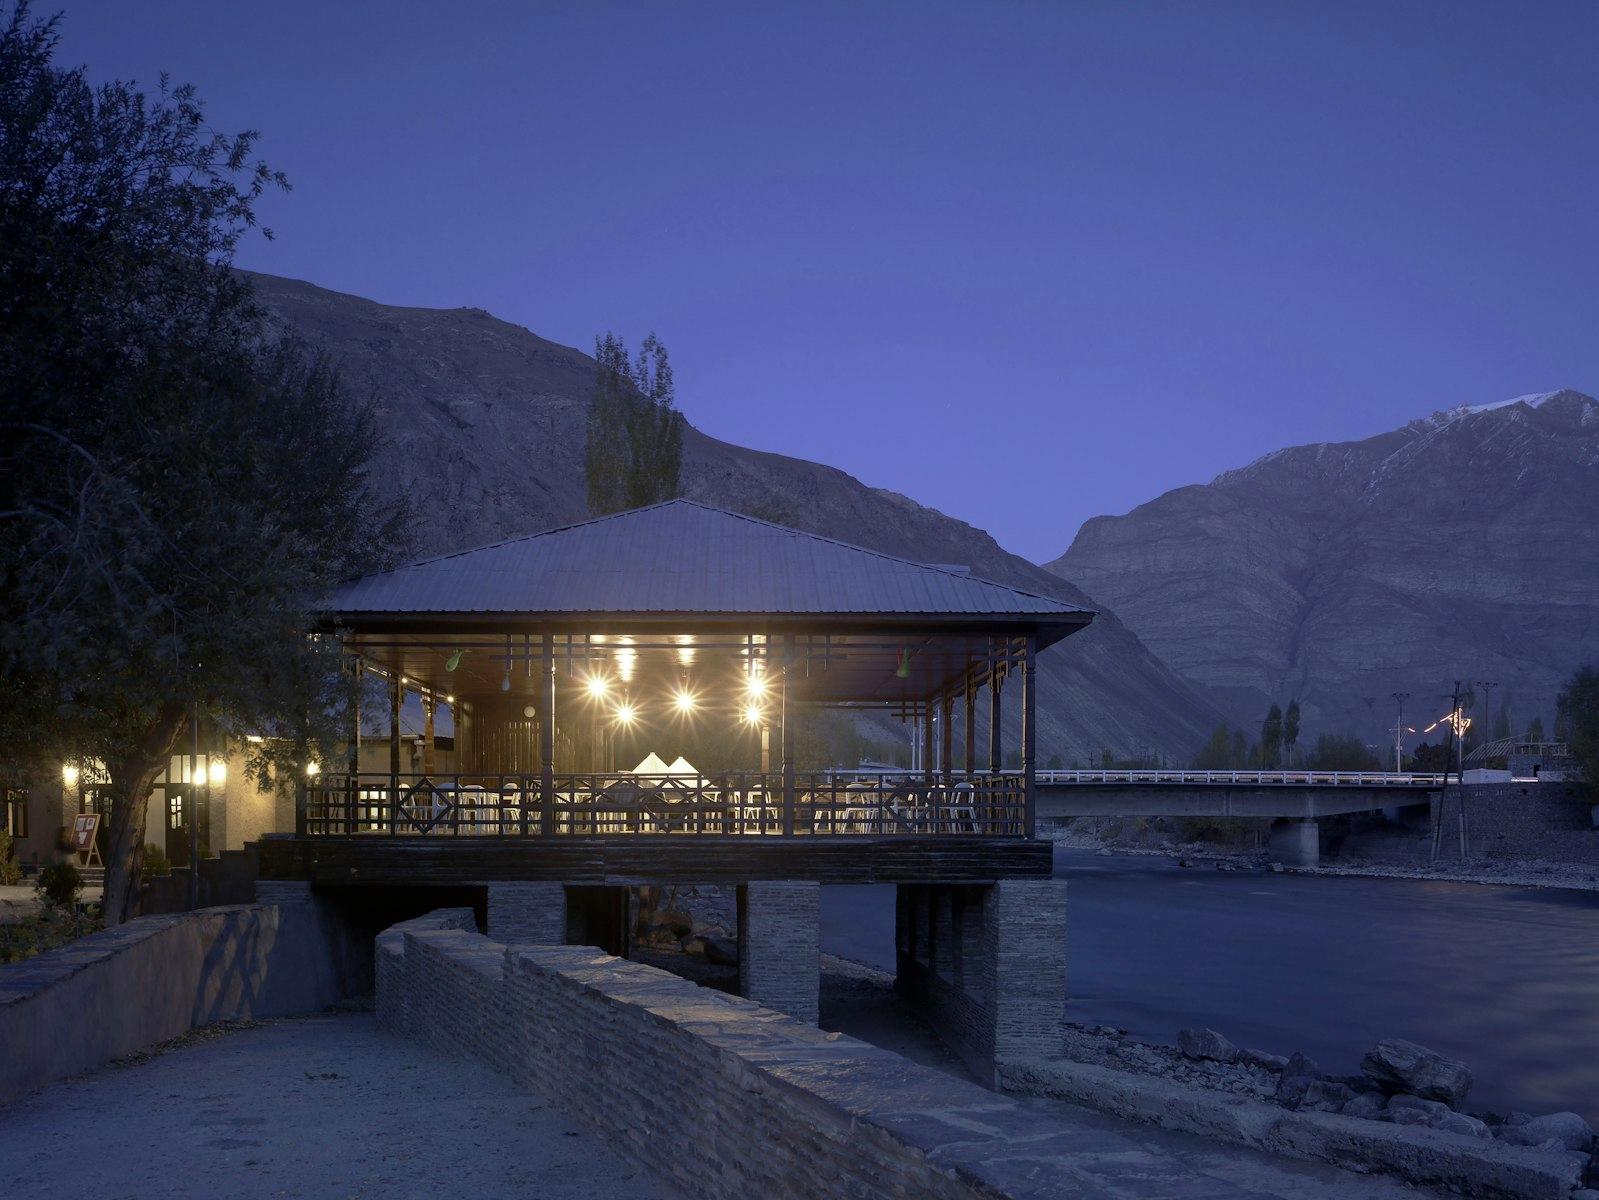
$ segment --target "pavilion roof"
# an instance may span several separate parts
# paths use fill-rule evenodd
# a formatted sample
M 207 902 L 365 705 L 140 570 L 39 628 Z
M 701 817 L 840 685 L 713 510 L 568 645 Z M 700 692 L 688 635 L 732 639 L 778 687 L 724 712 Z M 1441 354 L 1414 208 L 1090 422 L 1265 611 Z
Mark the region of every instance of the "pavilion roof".
M 414 563 L 344 583 L 317 606 L 329 619 L 357 624 L 376 616 L 509 615 L 524 618 L 723 616 L 990 619 L 1060 627 L 1059 634 L 1086 623 L 1094 614 L 1057 599 L 971 576 L 960 569 L 914 562 L 687 500 L 679 499 Z

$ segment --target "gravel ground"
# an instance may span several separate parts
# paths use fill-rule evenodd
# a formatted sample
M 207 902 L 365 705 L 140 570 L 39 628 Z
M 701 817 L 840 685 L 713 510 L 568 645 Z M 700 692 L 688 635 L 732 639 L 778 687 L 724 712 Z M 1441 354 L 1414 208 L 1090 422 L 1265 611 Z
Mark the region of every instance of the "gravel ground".
M 677 1194 L 555 1110 L 480 1064 L 443 1056 L 380 1032 L 370 1014 L 338 1014 L 198 1031 L 163 1052 L 47 1089 L 0 1110 L 0 1195 L 9 1200 L 74 1197 L 90 1200 L 143 1200 L 160 1196 L 257 1200 L 392 1198 L 398 1200 L 533 1198 L 540 1200 L 664 1200 Z

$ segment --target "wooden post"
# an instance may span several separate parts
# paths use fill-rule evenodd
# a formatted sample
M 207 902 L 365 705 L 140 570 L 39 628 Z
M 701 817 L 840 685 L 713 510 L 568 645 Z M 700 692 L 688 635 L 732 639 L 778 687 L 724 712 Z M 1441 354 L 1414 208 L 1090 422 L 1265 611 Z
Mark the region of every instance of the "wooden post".
M 795 809 L 796 795 L 793 753 L 793 738 L 791 734 L 788 687 L 788 670 L 793 659 L 794 639 L 792 633 L 784 636 L 783 657 L 780 684 L 780 757 L 782 776 L 783 830 L 784 836 L 793 836 L 795 832 Z
M 1022 719 L 1022 760 L 1024 799 L 1024 835 L 1030 839 L 1034 837 L 1036 812 L 1036 745 L 1037 739 L 1036 716 L 1037 683 L 1036 672 L 1036 638 L 1030 634 L 1026 639 L 1022 669 L 1023 704 Z
M 1003 672 L 1000 663 L 991 662 L 988 681 L 990 691 L 989 702 L 990 731 L 989 746 L 989 770 L 992 775 L 998 775 L 1003 767 L 1002 748 L 1002 700 L 1001 693 L 1003 678 Z
M 941 740 L 939 769 L 947 784 L 953 772 L 953 728 L 954 698 L 952 693 L 946 693 L 940 700 Z
M 976 770 L 975 740 L 975 682 L 969 674 L 965 682 L 964 697 L 964 773 L 969 780 Z
M 424 693 L 422 699 L 424 718 L 422 757 L 422 773 L 431 778 L 436 769 L 435 738 L 435 698 L 429 694 Z
M 921 702 L 922 724 L 922 746 L 921 763 L 924 782 L 931 782 L 935 771 L 935 744 L 933 726 L 935 711 L 933 697 L 928 697 Z
M 540 715 L 541 813 L 540 829 L 542 836 L 549 837 L 555 835 L 555 789 L 553 755 L 554 750 L 555 698 L 555 673 L 553 659 L 553 635 L 546 633 L 542 636 L 541 677 L 542 702 Z
M 399 793 L 399 780 L 401 756 L 400 749 L 400 715 L 403 698 L 403 690 L 400 673 L 396 670 L 391 682 L 390 697 L 390 756 L 389 813 L 389 834 L 397 833 L 400 798 Z

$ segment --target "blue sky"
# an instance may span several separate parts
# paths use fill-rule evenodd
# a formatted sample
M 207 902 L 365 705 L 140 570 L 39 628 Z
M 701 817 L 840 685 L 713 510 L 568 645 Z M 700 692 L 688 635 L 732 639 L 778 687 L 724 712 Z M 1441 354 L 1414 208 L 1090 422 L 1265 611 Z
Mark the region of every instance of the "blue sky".
M 658 333 L 673 354 L 681 407 L 701 429 L 732 441 L 828 462 L 990 530 L 1007 548 L 1039 560 L 1062 552 L 1084 518 L 1129 507 L 1287 444 L 1368 436 L 1435 409 L 1562 387 L 1599 388 L 1599 5 L 1592 3 L 1151 3 L 780 5 L 61 1 L 64 62 L 89 64 L 92 76 L 195 82 L 217 127 L 261 129 L 261 154 L 290 175 L 295 191 L 264 206 L 278 240 L 247 245 L 241 264 L 398 304 L 482 307 L 555 340 L 589 349 L 597 332 Z

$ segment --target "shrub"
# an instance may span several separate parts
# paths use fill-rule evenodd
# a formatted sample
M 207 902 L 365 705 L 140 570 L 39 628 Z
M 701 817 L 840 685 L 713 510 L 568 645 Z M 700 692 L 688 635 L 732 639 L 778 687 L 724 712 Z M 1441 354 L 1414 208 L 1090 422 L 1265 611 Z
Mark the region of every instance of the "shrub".
M 0 830 L 0 885 L 10 886 L 18 884 L 22 878 L 22 869 L 20 863 L 16 862 L 13 856 L 13 837 L 8 833 Z
M 67 910 L 74 908 L 78 894 L 83 885 L 81 872 L 74 864 L 66 862 L 48 864 L 40 871 L 36 889 L 47 905 Z
M 146 875 L 160 875 L 171 874 L 171 865 L 162 848 L 153 843 L 147 843 L 144 848 L 143 870 Z

